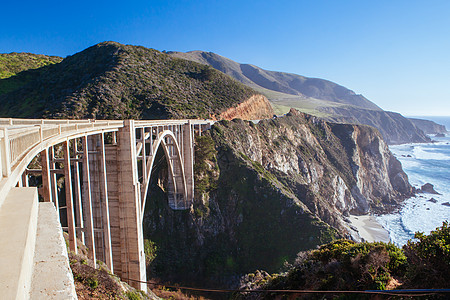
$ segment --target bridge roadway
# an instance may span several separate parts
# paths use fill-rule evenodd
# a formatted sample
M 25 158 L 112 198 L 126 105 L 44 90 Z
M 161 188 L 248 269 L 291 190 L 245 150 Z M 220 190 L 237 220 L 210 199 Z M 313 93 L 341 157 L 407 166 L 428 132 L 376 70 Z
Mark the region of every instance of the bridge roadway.
M 153 120 L 141 121 L 133 120 L 117 121 L 95 120 L 56 120 L 0 119 L 0 215 L 10 215 L 6 207 L 13 207 L 8 202 L 16 203 L 23 200 L 17 196 L 24 189 L 26 197 L 37 198 L 30 192 L 30 177 L 39 178 L 39 201 L 53 203 L 62 228 L 68 233 L 69 250 L 77 253 L 77 241 L 81 241 L 89 248 L 89 257 L 95 262 L 99 260 L 105 262 L 112 272 L 120 277 L 145 281 L 146 275 L 142 226 L 143 213 L 156 154 L 159 149 L 163 150 L 168 166 L 168 192 L 169 206 L 175 210 L 190 209 L 194 193 L 194 182 L 193 171 L 195 136 L 210 128 L 214 121 L 209 120 Z M 19 270 L 19 277 L 25 281 L 19 289 L 28 289 L 29 271 Z M 8 234 L 9 230 L 8 225 L 0 225 L 6 228 L 0 228 L 0 240 L 5 238 L 1 232 Z M 145 285 L 130 281 L 130 285 L 146 291 Z M 8 286 L 2 279 L 2 271 L 0 267 L 0 287 Z M 2 251 L 0 245 L 0 266 L 4 266 Z M 17 280 L 10 276 L 5 276 L 12 281 Z M 1 240 L 0 244 L 6 244 L 7 240 Z M 32 200 L 30 205 L 38 200 Z

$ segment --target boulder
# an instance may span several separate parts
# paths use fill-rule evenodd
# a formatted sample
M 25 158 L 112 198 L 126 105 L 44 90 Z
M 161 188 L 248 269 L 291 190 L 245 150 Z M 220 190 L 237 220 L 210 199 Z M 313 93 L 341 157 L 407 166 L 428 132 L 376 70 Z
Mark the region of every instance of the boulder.
M 428 202 L 437 203 L 437 200 L 433 198 L 432 198 L 428 200 Z
M 434 186 L 432 184 L 428 183 L 427 183 L 423 185 L 420 190 L 421 192 L 426 193 L 440 195 L 442 195 L 434 190 Z

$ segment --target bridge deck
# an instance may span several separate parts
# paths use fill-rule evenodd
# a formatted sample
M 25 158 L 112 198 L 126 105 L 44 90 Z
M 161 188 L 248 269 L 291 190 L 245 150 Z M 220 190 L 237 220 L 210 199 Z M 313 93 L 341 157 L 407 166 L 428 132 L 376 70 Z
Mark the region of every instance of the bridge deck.
M 126 120 L 122 121 L 108 120 L 44 120 L 0 118 L 0 215 L 11 205 L 20 211 L 25 202 L 15 191 L 29 184 L 29 176 L 42 178 L 42 187 L 38 191 L 44 202 L 54 205 L 63 227 L 68 231 L 70 250 L 77 252 L 76 242 L 78 237 L 90 248 L 89 255 L 95 262 L 95 257 L 105 262 L 114 273 L 114 260 L 117 267 L 117 275 L 127 278 L 146 279 L 142 226 L 143 213 L 155 158 L 158 151 L 162 149 L 166 158 L 168 169 L 167 187 L 170 207 L 174 209 L 189 209 L 192 204 L 194 189 L 193 171 L 195 136 L 210 128 L 214 121 L 210 120 Z M 13 221 L 30 219 L 22 217 L 12 220 L 5 213 L 0 218 L 0 245 L 9 245 L 8 231 L 23 228 Z M 12 244 L 6 252 L 29 253 L 24 258 L 28 259 L 35 249 L 26 243 Z M 0 255 L 0 271 L 8 269 L 6 255 Z M 36 223 L 32 222 L 34 230 L 21 240 L 36 238 Z M 27 275 L 27 279 L 18 279 L 13 276 L 9 276 L 29 287 L 31 278 Z M 116 158 L 107 164 L 107 151 L 115 152 Z M 40 167 L 30 167 L 29 163 L 40 156 Z M 30 274 L 30 271 L 21 271 L 23 265 L 16 262 L 18 274 Z M 146 285 L 129 282 L 136 288 L 146 289 Z M 37 189 L 33 188 L 35 195 L 30 204 L 37 203 Z M 63 186 L 66 193 L 61 193 Z M 32 269 L 30 261 L 27 266 Z M 110 218 L 110 212 L 114 217 Z
M 0 209 L 0 289 L 2 299 L 28 299 L 33 268 L 33 260 L 35 248 L 37 221 L 38 215 L 37 189 L 33 188 L 15 188 L 9 192 L 4 203 Z

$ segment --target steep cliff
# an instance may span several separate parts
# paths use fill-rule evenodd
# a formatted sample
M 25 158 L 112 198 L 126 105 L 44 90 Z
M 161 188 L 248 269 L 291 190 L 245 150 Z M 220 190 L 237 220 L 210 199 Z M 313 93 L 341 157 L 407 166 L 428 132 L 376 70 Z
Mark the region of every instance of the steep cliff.
M 377 130 L 368 126 L 348 125 L 328 123 L 321 119 L 292 110 L 286 117 L 261 121 L 257 124 L 241 120 L 223 121 L 215 124 L 209 132 L 197 139 L 195 176 L 196 184 L 195 202 L 190 212 L 171 211 L 168 207 L 163 185 L 156 174 L 146 208 L 144 226 L 145 236 L 155 242 L 159 250 L 150 272 L 151 276 L 187 281 L 195 278 L 203 283 L 209 278 L 211 284 L 228 284 L 238 275 L 261 268 L 271 272 L 279 270 L 285 261 L 292 261 L 298 251 L 313 248 L 320 244 L 338 237 L 349 236 L 350 229 L 345 221 L 345 215 L 389 210 L 413 192 L 400 164 L 390 152 Z
M 247 100 L 237 105 L 236 107 L 232 107 L 227 110 L 219 115 L 219 119 L 230 120 L 237 118 L 248 120 L 256 120 L 268 118 L 272 117 L 274 112 L 270 103 L 266 97 L 262 95 L 253 95 Z
M 444 125 L 437 124 L 436 122 L 429 120 L 413 118 L 408 118 L 414 125 L 421 129 L 424 133 L 429 134 L 444 134 L 448 132 L 447 129 Z
M 327 119 L 334 122 L 370 125 L 378 129 L 385 140 L 389 144 L 397 144 L 417 142 L 431 142 L 431 139 L 422 131 L 420 127 L 410 120 L 397 113 L 385 111 L 368 110 L 360 108 L 348 106 L 341 107 L 326 107 L 318 108 L 319 111 L 324 112 L 328 114 Z

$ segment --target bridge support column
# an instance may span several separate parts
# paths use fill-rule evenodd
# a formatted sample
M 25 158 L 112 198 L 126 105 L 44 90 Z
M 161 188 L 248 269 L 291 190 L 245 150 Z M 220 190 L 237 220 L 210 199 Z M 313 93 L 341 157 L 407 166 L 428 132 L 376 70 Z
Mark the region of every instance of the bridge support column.
M 118 159 L 119 180 L 120 184 L 118 191 L 119 204 L 120 224 L 121 258 L 122 263 L 120 276 L 131 285 L 136 288 L 146 291 L 147 287 L 145 283 L 140 283 L 133 281 L 128 281 L 127 279 L 146 281 L 146 269 L 143 239 L 143 231 L 142 227 L 140 189 L 138 178 L 135 135 L 136 134 L 133 120 L 126 120 L 124 123 L 125 126 L 118 131 L 118 147 L 117 151 Z
M 94 240 L 96 251 L 96 255 L 98 259 L 105 262 L 112 272 L 114 272 L 112 256 L 109 210 L 109 199 L 107 187 L 107 180 L 105 156 L 105 151 L 104 138 L 103 134 L 99 134 L 88 137 L 89 158 L 90 174 L 89 173 L 91 192 L 94 234 L 95 239 Z
M 42 176 L 42 195 L 45 203 L 46 202 L 52 202 L 51 183 L 51 179 L 50 166 L 49 159 L 50 161 L 49 155 L 49 151 L 48 149 L 44 149 L 41 153 Z
M 94 266 L 97 267 L 96 256 L 96 251 L 94 229 L 94 222 L 93 220 L 91 186 L 89 160 L 89 151 L 88 140 L 87 136 L 82 136 L 83 159 L 83 194 L 82 198 L 84 202 L 84 207 L 86 228 L 85 232 L 86 236 L 86 244 L 89 249 L 88 253 L 90 258 L 94 261 Z
M 183 125 L 183 132 L 182 145 L 179 146 L 182 148 L 183 156 L 183 160 L 185 176 L 187 191 L 186 200 L 189 204 L 193 199 L 194 195 L 194 172 L 193 168 L 194 160 L 194 138 L 192 126 L 190 121 L 185 125 Z
M 77 244 L 76 235 L 75 220 L 73 204 L 72 176 L 71 171 L 70 151 L 69 146 L 69 142 L 68 140 L 63 142 L 64 158 L 64 167 L 65 179 L 64 177 L 65 185 L 66 202 L 67 220 L 68 231 L 69 241 L 69 249 L 77 254 Z

